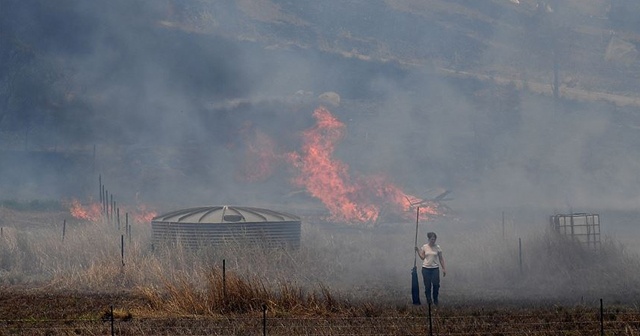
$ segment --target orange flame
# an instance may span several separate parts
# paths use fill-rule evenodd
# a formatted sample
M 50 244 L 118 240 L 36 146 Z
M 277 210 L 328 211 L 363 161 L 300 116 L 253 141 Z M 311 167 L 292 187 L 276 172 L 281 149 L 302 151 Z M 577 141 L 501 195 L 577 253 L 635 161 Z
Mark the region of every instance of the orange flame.
M 132 211 L 132 219 L 137 223 L 146 223 L 151 222 L 153 218 L 157 216 L 157 212 L 153 211 L 154 210 L 149 210 L 147 206 L 143 204 L 139 204 L 136 210 Z
M 97 222 L 103 219 L 102 214 L 102 205 L 98 203 L 92 202 L 86 206 L 82 205 L 80 201 L 76 199 L 72 199 L 69 206 L 69 211 L 74 218 L 86 220 L 93 222 Z M 157 212 L 150 210 L 145 204 L 138 204 L 136 209 L 129 212 L 133 221 L 140 223 L 150 222 L 153 218 L 157 216 Z
M 365 176 L 352 179 L 348 171 L 348 165 L 332 157 L 336 145 L 344 136 L 346 126 L 336 118 L 324 107 L 319 107 L 312 113 L 317 122 L 315 126 L 303 132 L 303 145 L 300 153 L 292 152 L 287 154 L 287 158 L 297 170 L 299 174 L 293 178 L 293 182 L 296 186 L 303 187 L 313 196 L 322 201 L 331 213 L 332 219 L 341 221 L 371 223 L 377 221 L 381 211 L 380 203 L 387 205 L 386 210 L 407 217 L 411 216 L 409 212 L 412 206 L 412 202 L 419 199 L 405 193 L 382 176 Z M 427 215 L 437 214 L 436 207 L 426 202 L 421 207 L 421 213 Z
M 69 211 L 74 218 L 86 220 L 94 222 L 100 221 L 101 217 L 101 205 L 98 203 L 91 203 L 87 206 L 83 206 L 78 200 L 74 199 L 71 202 Z

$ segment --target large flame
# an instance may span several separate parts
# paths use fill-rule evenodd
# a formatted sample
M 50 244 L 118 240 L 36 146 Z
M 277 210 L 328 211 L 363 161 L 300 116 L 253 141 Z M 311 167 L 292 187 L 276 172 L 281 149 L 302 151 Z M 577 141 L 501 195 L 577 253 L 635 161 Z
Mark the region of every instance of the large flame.
M 386 210 L 409 218 L 413 201 L 420 201 L 417 197 L 406 194 L 401 189 L 390 182 L 383 176 L 360 176 L 353 178 L 349 173 L 348 165 L 334 158 L 333 154 L 337 143 L 344 137 L 346 127 L 324 107 L 319 107 L 312 113 L 317 122 L 315 126 L 302 132 L 303 144 L 300 153 L 294 152 L 288 153 L 287 158 L 299 172 L 293 179 L 293 183 L 297 186 L 306 188 L 309 193 L 323 202 L 332 215 L 332 219 L 349 222 L 375 223 L 381 212 L 381 205 L 386 205 Z M 421 207 L 421 213 L 425 215 L 437 214 L 436 206 L 424 201 Z
M 333 156 L 337 144 L 344 138 L 347 127 L 322 105 L 312 113 L 317 123 L 312 127 L 302 132 L 302 145 L 300 151 L 282 154 L 277 152 L 276 142 L 267 135 L 248 125 L 241 130 L 246 144 L 246 155 L 244 159 L 244 166 L 236 175 L 246 181 L 253 182 L 263 181 L 273 174 L 277 162 L 283 158 L 293 166 L 295 174 L 291 181 L 295 186 L 303 188 L 312 196 L 320 200 L 330 212 L 332 220 L 348 223 L 358 223 L 373 224 L 377 222 L 382 213 L 411 218 L 415 214 L 413 210 L 416 205 L 420 205 L 420 214 L 426 218 L 440 214 L 438 203 L 407 194 L 383 175 L 366 176 L 355 173 L 350 174 L 348 165 Z M 84 207 L 75 199 L 70 210 L 74 217 L 95 221 L 101 220 L 101 206 L 97 203 Z M 139 201 L 136 209 L 129 212 L 134 222 L 141 223 L 149 222 L 158 214 Z

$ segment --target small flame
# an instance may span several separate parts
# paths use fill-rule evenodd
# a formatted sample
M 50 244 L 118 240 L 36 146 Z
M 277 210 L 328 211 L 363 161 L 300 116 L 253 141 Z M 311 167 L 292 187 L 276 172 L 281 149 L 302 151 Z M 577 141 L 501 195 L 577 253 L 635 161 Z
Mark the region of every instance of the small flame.
M 97 222 L 103 219 L 102 205 L 99 203 L 91 202 L 86 206 L 76 199 L 72 199 L 69 206 L 69 211 L 74 218 L 86 220 L 93 222 Z M 153 218 L 157 216 L 157 212 L 149 209 L 147 205 L 139 203 L 134 210 L 129 212 L 133 221 L 140 223 L 150 222 Z
M 157 216 L 157 212 L 153 211 L 154 210 L 149 210 L 147 206 L 143 204 L 139 204 L 136 209 L 132 212 L 132 219 L 137 223 L 146 223 L 151 222 L 153 218 Z
M 87 206 L 83 206 L 77 199 L 73 199 L 71 202 L 69 211 L 74 218 L 86 220 L 94 222 L 98 221 L 102 218 L 101 213 L 101 205 L 98 203 L 91 203 Z

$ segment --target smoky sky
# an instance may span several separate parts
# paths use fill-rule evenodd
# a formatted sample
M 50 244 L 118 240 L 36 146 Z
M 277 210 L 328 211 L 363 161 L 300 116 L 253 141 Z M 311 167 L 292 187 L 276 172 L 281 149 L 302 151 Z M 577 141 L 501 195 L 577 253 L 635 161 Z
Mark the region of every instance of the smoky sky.
M 550 1 L 492 2 L 488 3 L 434 2 L 431 7 L 410 1 L 128 1 L 88 2 L 79 0 L 16 2 L 2 0 L 0 6 L 2 77 L 3 116 L 0 122 L 4 146 L 13 149 L 96 147 L 96 154 L 87 181 L 99 173 L 122 195 L 144 195 L 172 204 L 261 202 L 282 204 L 290 202 L 289 168 L 280 161 L 271 178 L 253 184 L 237 179 L 251 134 L 267 134 L 281 153 L 300 149 L 300 132 L 315 125 L 311 113 L 321 103 L 317 97 L 328 90 L 340 94 L 341 104 L 329 108 L 345 125 L 347 133 L 334 154 L 348 165 L 354 174 L 384 174 L 410 194 L 428 198 L 434 188 L 453 189 L 459 206 L 498 206 L 529 204 L 562 209 L 596 206 L 627 206 L 637 200 L 638 137 L 634 128 L 636 107 L 620 105 L 611 100 L 552 99 L 554 72 L 561 88 L 606 91 L 612 86 L 632 89 L 636 64 L 605 63 L 604 54 L 615 30 L 633 32 L 638 24 L 623 12 L 638 9 L 632 4 L 617 0 L 611 9 Z M 68 176 L 57 180 L 52 172 L 46 180 L 28 189 L 14 183 L 3 194 L 47 189 L 46 195 L 69 193 Z M 8 156 L 2 166 L 6 176 L 25 180 L 44 169 L 22 169 L 26 161 Z M 76 193 L 92 193 L 86 186 Z

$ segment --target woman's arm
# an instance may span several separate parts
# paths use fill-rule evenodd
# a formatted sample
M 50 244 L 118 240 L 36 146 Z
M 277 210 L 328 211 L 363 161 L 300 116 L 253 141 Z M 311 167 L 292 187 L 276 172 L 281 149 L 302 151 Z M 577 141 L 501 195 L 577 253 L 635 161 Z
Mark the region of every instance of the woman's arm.
M 446 270 L 445 261 L 442 252 L 439 252 L 438 255 L 440 262 L 441 267 L 442 269 L 443 277 L 447 276 L 446 275 Z
M 426 256 L 425 257 L 425 253 L 422 248 L 418 248 L 416 245 L 415 250 L 418 254 L 418 255 L 422 261 L 423 260 L 424 260 Z

